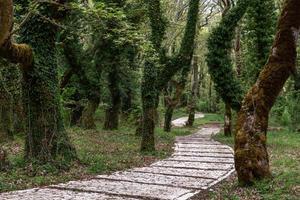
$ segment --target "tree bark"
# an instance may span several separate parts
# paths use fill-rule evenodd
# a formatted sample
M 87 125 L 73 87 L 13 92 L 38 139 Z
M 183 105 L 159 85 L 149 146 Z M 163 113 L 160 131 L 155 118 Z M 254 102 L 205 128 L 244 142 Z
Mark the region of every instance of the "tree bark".
M 42 163 L 52 162 L 53 160 L 68 161 L 76 159 L 76 152 L 69 139 L 64 127 L 61 112 L 61 108 L 59 96 L 60 92 L 59 87 L 56 56 L 56 40 L 58 32 L 58 27 L 52 23 L 43 19 L 38 15 L 33 14 L 28 19 L 20 29 L 20 40 L 25 43 L 31 46 L 34 52 L 34 60 L 30 66 L 23 71 L 23 100 L 26 117 L 26 128 L 25 157 L 30 161 L 38 161 Z M 58 6 L 46 4 L 39 7 L 39 12 L 44 14 L 53 19 L 60 20 L 64 15 L 60 12 Z M 22 6 L 27 7 L 26 3 Z
M 189 107 L 189 116 L 187 121 L 186 126 L 192 127 L 194 123 L 195 118 L 196 106 L 197 93 L 199 92 L 199 72 L 198 59 L 195 55 L 194 57 L 193 62 L 193 78 L 192 83 L 191 96 L 189 102 L 188 109 Z
M 225 104 L 225 109 L 224 124 L 224 135 L 228 137 L 232 135 L 232 117 L 231 108 L 230 104 L 226 103 Z
M 165 112 L 165 117 L 164 126 L 164 130 L 165 132 L 169 132 L 171 131 L 172 123 L 172 119 L 174 108 L 173 106 L 169 105 L 167 105 L 167 108 Z
M 168 97 L 165 98 L 166 108 L 167 108 L 165 113 L 164 130 L 166 132 L 170 132 L 171 130 L 172 125 L 171 123 L 174 110 L 176 107 L 180 102 L 185 86 L 187 73 L 190 70 L 184 70 L 181 75 L 181 79 L 180 82 L 172 81 L 171 81 L 175 87 L 175 92 L 173 97 L 166 96 Z
M 82 113 L 81 120 L 80 118 L 80 123 L 81 127 L 85 128 L 86 129 L 96 129 L 95 117 L 95 113 L 99 105 L 100 101 L 100 94 L 98 93 L 96 93 L 94 97 L 90 97 L 88 103 L 88 104 L 84 109 Z
M 262 179 L 270 176 L 269 161 L 267 149 L 266 145 L 268 122 L 269 113 L 274 103 L 284 84 L 294 70 L 295 72 L 296 57 L 297 55 L 296 48 L 300 30 L 300 0 L 287 0 L 279 21 L 275 40 L 267 63 L 259 76 L 258 80 L 249 91 L 244 99 L 241 110 L 238 115 L 237 126 L 237 132 L 235 136 L 235 165 L 238 175 L 239 182 L 242 184 L 251 184 L 257 179 Z
M 6 160 L 8 160 L 7 158 L 7 154 L 3 147 L 0 146 L 0 171 L 4 171 L 7 170 L 8 166 L 9 166 L 9 162 Z
M 118 73 L 120 73 L 116 70 L 111 70 L 113 71 L 109 72 L 108 78 L 110 95 L 111 95 L 111 101 L 109 106 L 106 110 L 105 118 L 104 129 L 109 130 L 113 130 L 118 129 L 119 123 L 119 115 L 121 107 L 121 95 L 119 83 L 119 78 Z
M 235 54 L 235 60 L 237 76 L 240 77 L 242 73 L 242 68 L 241 51 L 241 28 L 239 24 L 236 28 L 236 31 L 235 46 L 234 50 Z

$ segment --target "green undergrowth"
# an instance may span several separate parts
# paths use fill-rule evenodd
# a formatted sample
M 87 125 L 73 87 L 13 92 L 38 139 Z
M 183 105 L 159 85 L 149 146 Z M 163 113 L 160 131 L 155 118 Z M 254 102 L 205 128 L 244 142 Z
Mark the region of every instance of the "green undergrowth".
M 300 142 L 300 132 L 291 132 L 287 129 L 283 129 L 278 131 L 272 131 L 268 133 L 268 149 L 270 157 L 270 163 L 273 176 L 270 180 L 259 181 L 254 184 L 254 186 L 243 188 L 239 187 L 236 178 L 230 182 L 226 182 L 220 186 L 220 189 L 210 193 L 210 199 L 235 199 L 239 200 L 250 199 L 283 200 L 296 200 L 300 199 L 300 150 L 299 146 Z M 233 146 L 233 138 L 227 138 L 222 134 L 217 134 L 215 139 L 223 143 Z
M 24 152 L 24 134 L 16 135 L 14 140 L 6 143 L 4 147 L 8 150 L 9 158 L 11 165 L 9 171 L 0 173 L 0 192 L 29 188 L 64 182 L 74 180 L 89 178 L 97 174 L 105 174 L 130 168 L 148 165 L 157 160 L 165 158 L 171 155 L 175 136 L 192 134 L 200 124 L 206 123 L 209 119 L 213 119 L 217 116 L 207 114 L 207 118 L 196 120 L 195 127 L 189 128 L 173 128 L 171 133 L 165 133 L 160 126 L 156 130 L 156 147 L 157 151 L 144 154 L 140 154 L 140 137 L 135 135 L 135 127 L 129 116 L 122 116 L 119 130 L 111 131 L 106 131 L 102 129 L 104 116 L 104 112 L 99 110 L 96 117 L 97 125 L 97 130 L 87 130 L 77 127 L 67 128 L 72 143 L 76 148 L 79 160 L 72 163 L 53 163 L 45 165 L 31 164 L 26 163 L 23 158 Z M 186 112 L 178 110 L 175 116 L 178 117 L 186 116 Z

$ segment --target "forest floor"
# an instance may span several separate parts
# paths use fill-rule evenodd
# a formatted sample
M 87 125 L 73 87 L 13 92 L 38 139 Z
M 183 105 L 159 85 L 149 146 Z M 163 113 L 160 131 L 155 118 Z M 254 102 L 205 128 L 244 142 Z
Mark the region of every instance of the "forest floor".
M 77 150 L 79 160 L 73 163 L 68 167 L 54 164 L 42 165 L 29 165 L 23 161 L 24 143 L 24 135 L 20 134 L 15 136 L 15 139 L 5 144 L 9 154 L 9 159 L 12 165 L 9 171 L 0 173 L 0 192 L 10 191 L 30 188 L 66 182 L 72 180 L 77 180 L 90 178 L 97 174 L 105 174 L 117 171 L 125 170 L 129 168 L 146 166 L 156 161 L 170 156 L 173 151 L 172 147 L 176 136 L 181 136 L 188 135 L 196 131 L 196 128 L 173 128 L 171 133 L 164 133 L 161 127 L 156 129 L 156 145 L 157 151 L 146 155 L 140 154 L 140 137 L 135 135 L 135 126 L 130 120 L 124 117 L 121 121 L 120 129 L 115 131 L 106 131 L 102 129 L 102 124 L 104 116 L 103 111 L 99 110 L 97 114 L 97 130 L 85 130 L 78 127 L 72 128 L 68 128 L 70 138 Z M 221 121 L 222 117 L 216 114 L 207 114 L 205 119 L 198 119 L 194 122 L 196 127 L 209 122 Z M 174 119 L 180 117 L 187 115 L 183 110 L 178 110 L 174 115 Z

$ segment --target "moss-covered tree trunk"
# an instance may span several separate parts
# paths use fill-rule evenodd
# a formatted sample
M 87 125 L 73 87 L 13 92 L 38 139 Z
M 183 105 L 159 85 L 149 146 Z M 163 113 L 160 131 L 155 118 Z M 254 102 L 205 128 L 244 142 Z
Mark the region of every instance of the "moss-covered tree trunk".
M 13 119 L 13 115 L 12 102 L 7 101 L 6 104 L 7 105 L 1 105 L 0 108 L 0 139 L 6 138 L 7 139 L 13 139 L 14 135 Z
M 26 118 L 26 134 L 25 157 L 30 160 L 36 160 L 40 162 L 48 162 L 58 158 L 71 160 L 77 156 L 69 141 L 63 126 L 60 110 L 58 87 L 57 66 L 56 60 L 55 41 L 57 33 L 57 26 L 36 14 L 30 16 L 24 23 L 20 30 L 20 40 L 27 44 L 14 44 L 9 36 L 12 29 L 13 5 L 12 0 L 5 0 L 0 2 L 0 12 L 1 17 L 0 22 L 1 29 L 0 40 L 0 55 L 5 58 L 14 63 L 20 63 L 23 71 L 23 100 Z M 56 5 L 43 4 L 37 7 L 40 14 L 50 18 L 63 17 L 59 13 Z M 32 49 L 34 52 L 34 60 Z M 28 5 L 22 5 L 25 7 Z
M 171 130 L 172 123 L 172 119 L 174 108 L 172 105 L 168 104 L 165 112 L 164 125 L 164 131 L 166 132 L 170 132 Z
M 232 117 L 231 108 L 230 104 L 226 103 L 225 104 L 225 109 L 224 124 L 224 135 L 227 136 L 231 136 L 232 134 Z
M 148 58 L 145 62 L 143 76 L 142 86 L 141 90 L 142 96 L 142 113 L 143 111 L 142 120 L 142 132 L 141 151 L 143 151 L 150 152 L 155 150 L 155 141 L 154 134 L 156 117 L 158 101 L 158 97 L 159 93 L 156 87 L 157 71 L 157 61 L 155 60 L 149 59 L 154 56 L 155 56 L 155 52 L 149 52 Z
M 1 145 L 0 148 L 0 171 L 4 171 L 8 168 L 9 164 L 7 160 L 8 160 L 7 158 L 7 154 L 3 147 Z
M 71 144 L 64 128 L 61 112 L 60 105 L 57 67 L 56 52 L 56 48 L 55 44 L 58 31 L 58 27 L 54 24 L 46 20 L 39 15 L 31 15 L 21 28 L 20 33 L 20 40 L 25 43 L 30 45 L 34 52 L 34 61 L 23 72 L 23 100 L 26 117 L 26 136 L 25 155 L 28 160 L 37 160 L 40 162 L 48 162 L 55 159 L 66 160 L 70 160 L 75 158 L 76 154 L 75 150 Z M 39 13 L 49 18 L 59 20 L 63 15 L 58 10 L 57 6 L 45 3 L 42 3 L 38 8 Z
M 234 50 L 235 54 L 235 64 L 236 68 L 237 76 L 240 77 L 242 73 L 242 65 L 241 48 L 241 27 L 239 24 L 236 28 L 235 34 L 236 32 L 235 42 L 235 46 Z
M 104 129 L 109 130 L 113 130 L 118 129 L 119 123 L 119 117 L 121 106 L 121 94 L 119 82 L 120 81 L 119 73 L 116 66 L 115 65 L 114 70 L 110 71 L 108 75 L 108 85 L 110 93 L 111 100 L 109 106 L 106 110 L 105 114 L 105 118 Z
M 143 117 L 143 128 L 141 148 L 144 151 L 151 151 L 155 149 L 154 137 L 155 117 L 157 110 L 159 94 L 165 86 L 177 72 L 190 66 L 190 63 L 193 53 L 194 42 L 196 34 L 196 27 L 198 19 L 199 5 L 199 0 L 191 0 L 189 3 L 189 7 L 186 27 L 179 52 L 172 60 L 168 60 L 167 64 L 161 70 L 157 70 L 153 62 L 146 62 L 144 72 L 144 82 L 142 88 Z M 151 41 L 154 48 L 160 59 L 160 63 L 166 64 L 166 58 L 163 53 L 164 52 L 161 45 L 165 35 L 165 23 L 163 19 L 159 0 L 146 0 L 151 28 Z
M 82 115 L 84 108 L 80 103 L 81 102 L 75 102 L 71 108 L 70 126 L 74 126 L 78 125 L 79 122 L 82 116 Z
M 95 117 L 95 113 L 99 105 L 100 101 L 100 95 L 99 93 L 95 93 L 95 96 L 91 97 L 88 99 L 88 103 L 84 109 L 82 113 L 82 115 L 80 121 L 80 126 L 86 129 L 94 129 L 96 128 Z
M 300 30 L 300 0 L 287 0 L 279 21 L 275 40 L 267 63 L 260 74 L 258 80 L 249 91 L 244 99 L 241 110 L 238 115 L 237 126 L 237 132 L 235 136 L 235 165 L 240 183 L 245 184 L 251 184 L 257 179 L 262 179 L 270 176 L 269 161 L 266 143 L 269 113 L 274 103 L 284 84 L 292 72 L 295 71 L 296 57 L 296 47 Z
M 189 127 L 193 126 L 195 118 L 196 106 L 197 93 L 199 92 L 199 74 L 198 57 L 196 56 L 194 56 L 193 61 L 193 75 L 191 93 L 190 98 L 188 106 L 189 112 L 188 120 L 187 121 L 186 126 L 190 126 Z
M 165 132 L 169 132 L 171 131 L 172 123 L 172 119 L 174 110 L 180 102 L 182 95 L 183 92 L 185 87 L 187 75 L 189 71 L 190 70 L 184 70 L 181 75 L 181 79 L 180 82 L 172 81 L 170 82 L 174 83 L 171 85 L 174 85 L 175 89 L 173 96 L 169 96 L 165 97 L 165 101 L 166 107 L 164 125 L 164 130 Z

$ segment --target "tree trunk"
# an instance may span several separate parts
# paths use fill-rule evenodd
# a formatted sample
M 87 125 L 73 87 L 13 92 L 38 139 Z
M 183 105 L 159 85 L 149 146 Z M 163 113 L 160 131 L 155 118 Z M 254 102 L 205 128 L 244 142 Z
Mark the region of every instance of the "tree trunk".
M 79 122 L 82 116 L 82 113 L 84 108 L 79 102 L 75 102 L 72 107 L 71 110 L 71 117 L 70 126 L 74 126 L 78 125 Z
M 242 68 L 241 51 L 241 28 L 239 24 L 236 29 L 235 47 L 234 49 L 235 53 L 235 60 L 237 76 L 240 77 L 242 73 Z
M 225 103 L 225 109 L 224 124 L 224 135 L 228 137 L 232 135 L 232 118 L 231 107 L 229 103 Z
M 7 170 L 8 166 L 9 166 L 9 162 L 7 160 L 7 154 L 5 150 L 4 151 L 3 147 L 0 146 L 0 172 L 3 171 Z
M 213 104 L 212 93 L 212 87 L 213 87 L 212 83 L 212 79 L 210 77 L 209 82 L 209 87 L 208 98 L 209 96 L 208 101 L 208 106 L 209 112 L 212 112 L 213 108 L 212 109 Z
M 95 118 L 95 113 L 99 105 L 100 101 L 100 94 L 97 92 L 94 97 L 90 97 L 90 98 L 87 105 L 84 109 L 82 113 L 81 120 L 80 118 L 80 123 L 81 127 L 85 128 L 86 129 L 96 129 Z
M 295 71 L 296 56 L 297 56 L 296 48 L 300 30 L 300 0 L 287 0 L 279 21 L 276 37 L 268 61 L 266 65 L 260 74 L 256 83 L 249 91 L 244 99 L 241 110 L 238 115 L 237 126 L 237 132 L 235 138 L 235 164 L 238 175 L 239 181 L 242 184 L 251 184 L 257 179 L 262 179 L 270 176 L 269 161 L 266 143 L 269 113 L 284 84 L 289 77 L 291 72 Z
M 108 78 L 109 84 L 109 89 L 111 96 L 111 101 L 109 106 L 106 110 L 105 118 L 104 129 L 109 130 L 113 130 L 118 129 L 119 121 L 119 114 L 121 106 L 121 98 L 119 82 L 118 71 L 116 70 L 111 71 L 113 72 L 109 72 Z
M 56 159 L 69 160 L 76 158 L 76 154 L 75 150 L 71 144 L 64 128 L 61 113 L 58 82 L 58 78 L 56 54 L 56 46 L 55 42 L 58 31 L 57 26 L 48 21 L 41 19 L 39 15 L 32 15 L 21 28 L 20 33 L 22 42 L 24 42 L 32 47 L 35 53 L 34 56 L 34 61 L 23 73 L 23 100 L 26 117 L 26 132 L 27 132 L 25 148 L 25 155 L 28 160 L 37 160 L 40 162 L 50 162 Z M 50 5 L 46 5 L 40 8 L 40 12 L 49 14 L 47 16 L 57 16 L 57 11 Z
M 152 107 L 143 109 L 143 123 L 142 134 L 141 151 L 144 152 L 148 152 L 155 151 L 155 141 L 154 134 L 155 126 L 156 108 L 155 106 Z
M 143 114 L 142 121 L 142 132 L 141 151 L 148 152 L 154 151 L 155 149 L 154 131 L 155 127 L 155 121 L 157 110 L 159 92 L 156 87 L 157 71 L 157 63 L 150 59 L 145 61 L 145 62 L 142 85 L 141 89 L 142 101 L 142 110 Z M 149 58 L 151 58 L 152 57 L 154 52 L 149 52 Z
M 187 121 L 186 126 L 190 126 L 189 127 L 193 126 L 194 120 L 195 120 L 196 102 L 198 91 L 200 94 L 199 89 L 199 74 L 198 57 L 196 56 L 194 56 L 193 61 L 193 77 L 192 81 L 191 96 L 190 98 L 188 108 L 189 106 L 189 116 Z
M 165 114 L 164 129 L 165 132 L 169 132 L 171 131 L 172 123 L 172 119 L 174 108 L 172 105 L 168 104 L 167 107 Z
M 12 103 L 10 102 L 5 102 L 8 104 L 4 105 L 1 105 L 0 110 L 1 108 L 1 117 L 0 115 L 1 121 L 1 129 L 0 138 L 13 139 L 14 135 L 13 122 L 13 116 Z
M 132 90 L 129 88 L 127 88 L 127 91 L 125 95 L 122 99 L 122 113 L 129 114 L 131 112 L 132 108 Z

